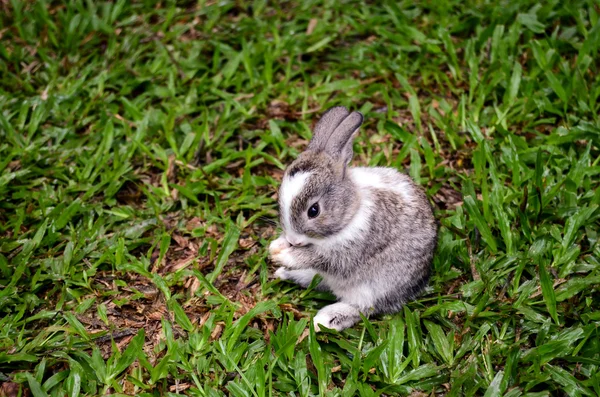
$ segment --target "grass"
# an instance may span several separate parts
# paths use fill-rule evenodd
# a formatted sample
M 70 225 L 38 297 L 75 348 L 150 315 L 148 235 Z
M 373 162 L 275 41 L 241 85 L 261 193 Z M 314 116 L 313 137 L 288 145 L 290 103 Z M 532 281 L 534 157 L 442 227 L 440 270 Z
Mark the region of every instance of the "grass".
M 534 2 L 530 1 L 348 2 L 161 2 L 23 1 L 1 1 L 0 24 L 0 395 L 13 396 L 141 395 L 240 396 L 316 395 L 581 396 L 600 396 L 600 246 L 598 242 L 600 185 L 600 6 L 593 0 Z M 397 315 L 373 318 L 341 333 L 314 334 L 307 320 L 333 297 L 273 280 L 265 247 L 275 235 L 276 191 L 283 169 L 304 147 L 314 120 L 326 108 L 339 104 L 364 112 L 366 121 L 356 144 L 355 164 L 392 166 L 407 172 L 426 189 L 442 225 L 432 281 L 427 292 Z

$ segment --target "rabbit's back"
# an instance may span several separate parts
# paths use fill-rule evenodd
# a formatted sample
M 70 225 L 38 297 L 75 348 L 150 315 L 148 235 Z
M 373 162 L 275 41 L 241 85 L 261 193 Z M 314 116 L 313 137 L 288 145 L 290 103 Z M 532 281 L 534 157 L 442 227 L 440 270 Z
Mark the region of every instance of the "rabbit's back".
M 435 249 L 437 237 L 437 227 L 431 207 L 423 191 L 407 176 L 391 168 L 377 167 L 358 167 L 349 169 L 349 174 L 359 190 L 363 204 L 359 216 L 369 220 L 362 222 L 364 228 L 362 237 L 334 253 L 330 258 L 339 264 L 333 267 L 339 271 L 338 277 L 327 277 L 334 288 L 336 294 L 357 305 L 368 302 L 375 312 L 393 312 L 398 310 L 402 304 L 419 294 L 429 279 L 431 262 Z

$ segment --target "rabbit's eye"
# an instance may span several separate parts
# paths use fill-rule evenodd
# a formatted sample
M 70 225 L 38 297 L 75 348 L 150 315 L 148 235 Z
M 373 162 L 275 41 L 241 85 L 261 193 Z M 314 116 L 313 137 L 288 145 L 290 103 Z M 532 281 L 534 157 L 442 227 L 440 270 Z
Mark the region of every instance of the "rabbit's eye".
M 318 203 L 315 203 L 309 208 L 308 213 L 307 212 L 309 218 L 314 218 L 318 216 L 320 211 Z

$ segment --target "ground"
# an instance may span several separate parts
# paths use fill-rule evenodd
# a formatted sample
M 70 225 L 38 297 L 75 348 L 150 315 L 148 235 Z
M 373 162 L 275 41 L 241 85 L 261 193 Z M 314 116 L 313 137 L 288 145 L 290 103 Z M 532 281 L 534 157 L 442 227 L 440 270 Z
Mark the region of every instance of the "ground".
M 0 396 L 125 395 L 256 396 L 277 395 L 545 396 L 550 395 L 591 396 L 600 395 L 600 260 L 599 230 L 600 117 L 600 6 L 594 0 L 548 1 L 324 2 L 206 1 L 176 2 L 0 1 Z M 387 165 L 408 173 L 428 192 L 441 228 L 430 288 L 398 314 L 373 318 L 343 332 L 312 333 L 307 320 L 333 297 L 275 280 L 265 247 L 277 235 L 276 192 L 284 167 L 305 147 L 318 114 L 336 104 L 363 112 L 366 121 L 355 143 L 354 165 Z

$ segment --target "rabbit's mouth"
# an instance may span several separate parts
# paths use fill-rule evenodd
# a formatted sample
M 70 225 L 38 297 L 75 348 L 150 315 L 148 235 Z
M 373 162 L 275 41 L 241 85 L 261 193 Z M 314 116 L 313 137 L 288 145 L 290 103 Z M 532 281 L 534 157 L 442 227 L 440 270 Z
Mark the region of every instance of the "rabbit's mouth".
M 305 240 L 302 236 L 292 235 L 286 235 L 285 237 L 289 244 L 296 247 L 301 247 L 306 246 L 310 244 L 311 243 Z

